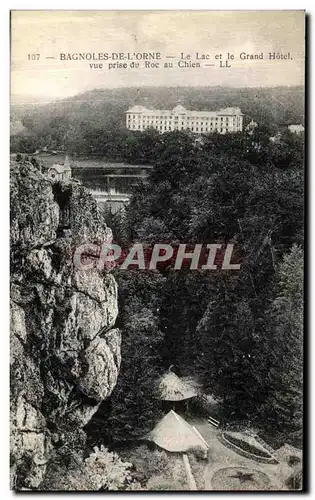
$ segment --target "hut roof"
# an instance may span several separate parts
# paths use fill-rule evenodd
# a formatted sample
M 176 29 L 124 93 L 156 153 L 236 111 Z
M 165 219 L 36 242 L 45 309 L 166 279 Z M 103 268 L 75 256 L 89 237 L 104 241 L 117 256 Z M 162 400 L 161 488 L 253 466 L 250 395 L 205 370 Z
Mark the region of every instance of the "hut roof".
M 145 107 L 140 105 L 134 105 L 125 112 L 128 113 L 141 113 L 149 110 Z
M 201 392 L 203 388 L 201 383 L 197 381 L 197 379 L 193 376 L 183 376 L 185 377 L 181 377 L 181 381 L 188 387 L 194 391 L 194 392 L 199 393 Z
M 160 381 L 159 387 L 160 391 L 160 399 L 167 401 L 179 401 L 188 399 L 197 396 L 197 390 L 190 384 L 184 383 L 174 372 L 169 372 L 164 374 Z
M 162 419 L 149 434 L 149 439 L 162 448 L 171 452 L 185 452 L 190 448 L 199 446 L 206 452 L 209 447 L 198 431 L 175 412 L 172 410 L 167 414 Z

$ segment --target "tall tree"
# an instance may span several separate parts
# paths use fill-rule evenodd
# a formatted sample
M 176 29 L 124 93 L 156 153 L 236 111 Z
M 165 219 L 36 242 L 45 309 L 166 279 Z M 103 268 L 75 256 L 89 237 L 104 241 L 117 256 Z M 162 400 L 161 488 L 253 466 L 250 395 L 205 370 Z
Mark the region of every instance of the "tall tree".
M 303 375 L 303 248 L 293 244 L 291 251 L 284 256 L 277 273 L 278 281 L 278 294 L 268 314 L 269 322 L 268 328 L 272 335 L 272 349 L 270 349 L 270 355 L 273 361 L 270 373 L 270 389 L 268 398 L 264 407 L 264 413 L 268 428 L 279 431 L 289 437 L 291 441 L 298 443 L 302 436 Z
M 161 372 L 161 360 L 159 351 L 163 339 L 163 335 L 159 328 L 159 315 L 164 279 L 157 271 L 130 270 L 118 271 L 116 277 L 119 289 L 119 297 L 120 317 L 118 325 L 121 330 L 122 338 L 121 355 L 122 359 L 119 377 L 110 399 L 102 404 L 90 423 L 87 430 L 90 444 L 94 444 L 131 440 L 144 436 L 148 431 L 152 429 L 160 416 L 160 403 L 158 391 L 158 383 Z
M 248 418 L 256 412 L 260 400 L 264 393 L 265 379 L 265 366 L 264 351 L 260 350 L 264 339 L 256 328 L 254 315 L 250 307 L 250 302 L 232 282 L 223 277 L 219 283 L 218 288 L 197 328 L 197 333 L 199 348 L 199 362 L 204 386 L 207 392 L 213 393 L 222 400 L 223 415 L 229 420 L 234 420 Z

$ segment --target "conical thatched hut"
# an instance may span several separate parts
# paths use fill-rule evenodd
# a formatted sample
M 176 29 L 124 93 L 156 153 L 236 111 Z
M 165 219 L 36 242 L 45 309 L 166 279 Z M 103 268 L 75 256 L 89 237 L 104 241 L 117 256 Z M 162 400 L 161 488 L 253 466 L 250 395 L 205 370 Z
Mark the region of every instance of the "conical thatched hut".
M 159 386 L 160 394 L 160 399 L 166 401 L 181 401 L 189 399 L 197 396 L 197 391 L 190 385 L 185 383 L 174 373 L 170 371 L 165 374 L 161 378 Z
M 170 452 L 184 453 L 191 448 L 201 448 L 206 455 L 208 449 L 208 445 L 196 428 L 192 426 L 175 412 L 172 410 L 167 414 L 162 419 L 149 434 L 148 438 L 160 447 Z

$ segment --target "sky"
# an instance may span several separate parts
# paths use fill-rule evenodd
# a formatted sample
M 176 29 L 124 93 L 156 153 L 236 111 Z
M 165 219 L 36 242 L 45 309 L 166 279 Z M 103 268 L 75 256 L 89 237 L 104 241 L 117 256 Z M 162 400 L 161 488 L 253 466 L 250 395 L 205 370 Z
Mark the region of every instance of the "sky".
M 304 11 L 55 11 L 13 11 L 11 15 L 11 95 L 13 100 L 21 96 L 32 100 L 59 99 L 97 88 L 106 88 L 153 85 L 158 86 L 208 86 L 253 87 L 304 84 Z M 60 53 L 100 53 L 130 53 L 161 52 L 160 68 L 144 69 L 108 69 L 108 62 L 100 61 L 104 66 L 100 69 L 91 69 L 88 61 L 60 60 Z M 191 60 L 196 62 L 196 53 L 209 55 L 209 60 L 201 61 L 201 68 L 178 68 L 178 62 L 182 53 L 191 55 Z M 227 51 L 235 55 L 230 67 L 219 68 L 220 61 L 214 55 L 222 54 L 222 64 L 225 63 Z M 272 61 L 268 59 L 269 52 L 291 53 L 289 59 Z M 251 54 L 263 54 L 263 60 L 240 60 L 240 53 Z M 40 54 L 39 60 L 28 60 L 29 54 Z M 164 62 L 173 63 L 173 68 L 164 68 Z

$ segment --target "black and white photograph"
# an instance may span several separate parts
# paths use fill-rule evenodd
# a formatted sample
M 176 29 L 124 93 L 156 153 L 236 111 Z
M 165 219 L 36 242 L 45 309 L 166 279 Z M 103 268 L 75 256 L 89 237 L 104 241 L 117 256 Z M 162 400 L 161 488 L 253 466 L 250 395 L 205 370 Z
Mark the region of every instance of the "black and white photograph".
M 304 370 L 305 156 L 305 11 L 301 10 L 129 10 L 12 10 L 10 14 L 11 47 L 10 88 L 10 488 L 17 492 L 146 492 L 291 492 L 305 490 Z

